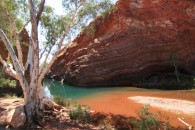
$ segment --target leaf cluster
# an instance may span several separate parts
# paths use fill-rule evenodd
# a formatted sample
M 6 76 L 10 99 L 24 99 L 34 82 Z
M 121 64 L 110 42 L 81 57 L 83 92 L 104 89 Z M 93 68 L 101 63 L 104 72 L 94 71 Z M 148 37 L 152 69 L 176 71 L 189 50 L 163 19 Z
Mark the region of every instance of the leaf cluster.
M 15 45 L 17 32 L 23 27 L 23 21 L 18 17 L 20 5 L 16 0 L 1 0 L 0 3 L 0 27 L 4 32 L 8 38 L 11 42 L 14 47 Z
M 114 3 L 113 5 L 112 0 L 63 0 L 63 4 L 62 2 L 64 8 L 67 13 L 74 14 L 76 10 L 77 12 L 77 14 L 75 19 L 74 20 L 74 25 L 72 29 L 72 33 L 73 32 L 80 30 L 80 31 L 83 30 L 85 32 L 87 30 L 86 34 L 87 33 L 88 34 L 94 33 L 95 31 L 94 27 L 88 27 L 87 29 L 88 24 L 98 16 L 105 12 L 109 12 L 110 9 L 111 11 L 114 6 Z
M 13 0 L 1 0 L 0 3 L 0 28 L 4 30 L 4 31 L 8 37 L 8 38 L 12 39 L 14 34 L 11 34 L 10 31 L 12 29 L 12 25 L 11 23 L 12 19 L 11 18 L 15 19 L 16 23 L 16 27 L 17 29 L 21 27 L 23 24 L 21 20 L 17 18 L 17 14 L 19 6 L 17 2 Z M 12 33 L 14 33 L 13 31 Z
M 16 87 L 17 83 L 16 80 L 12 80 L 8 78 L 5 78 L 3 74 L 3 73 L 0 72 L 0 87 L 7 87 L 5 86 L 12 87 Z
M 45 40 L 44 45 L 47 52 L 49 52 L 50 48 L 51 50 L 53 46 L 58 44 L 59 40 L 60 39 L 61 39 L 63 34 L 65 33 L 68 28 L 71 15 L 68 15 L 68 14 L 64 16 L 58 15 L 54 13 L 54 9 L 53 8 L 49 6 L 45 6 L 44 10 L 41 17 L 41 28 L 42 32 L 40 33 L 45 36 Z
M 149 107 L 150 106 L 146 105 L 141 109 L 142 110 L 138 112 L 138 116 L 140 120 L 138 121 L 134 120 L 130 122 L 135 126 L 137 130 L 154 130 L 159 128 L 160 124 L 160 122 L 158 120 L 158 114 L 153 114 L 149 112 Z
M 75 108 L 70 109 L 69 113 L 70 119 L 75 120 L 77 120 L 82 123 L 90 123 L 91 119 L 90 112 L 89 113 L 89 108 L 86 107 L 79 104 L 77 104 L 73 107 Z
M 71 102 L 70 99 L 67 99 L 60 96 L 54 96 L 54 102 L 62 106 L 66 107 L 70 107 Z

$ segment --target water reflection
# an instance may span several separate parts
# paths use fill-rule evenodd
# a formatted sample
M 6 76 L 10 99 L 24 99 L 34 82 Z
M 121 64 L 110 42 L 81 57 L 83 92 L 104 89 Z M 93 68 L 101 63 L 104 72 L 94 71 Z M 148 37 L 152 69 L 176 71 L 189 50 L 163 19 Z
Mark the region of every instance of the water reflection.
M 65 84 L 60 83 L 62 82 L 53 81 L 49 79 L 45 79 L 44 82 L 45 91 L 49 94 L 47 95 L 56 95 L 61 96 L 67 98 L 75 99 L 84 98 L 90 98 L 90 96 L 95 96 L 96 94 L 108 92 L 119 91 L 138 91 L 140 92 L 144 91 L 148 91 L 145 89 L 133 87 L 101 87 L 78 87 L 72 86 Z
M 44 84 L 44 90 L 49 99 L 52 99 L 53 97 L 48 87 L 49 83 L 48 85 Z
M 50 95 L 56 95 L 61 96 L 67 98 L 76 99 L 89 96 L 92 95 L 102 92 L 104 92 L 114 90 L 114 88 L 106 87 L 102 88 L 98 88 L 82 87 L 78 87 L 72 86 L 65 84 L 60 83 L 62 82 L 53 81 L 49 79 L 45 79 L 44 82 L 43 86 L 45 87 L 45 91 Z

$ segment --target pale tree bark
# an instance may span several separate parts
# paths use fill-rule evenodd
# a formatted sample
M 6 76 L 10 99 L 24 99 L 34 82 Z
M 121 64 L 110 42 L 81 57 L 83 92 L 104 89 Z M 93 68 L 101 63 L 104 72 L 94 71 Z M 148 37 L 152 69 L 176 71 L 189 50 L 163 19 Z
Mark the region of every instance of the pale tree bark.
M 23 92 L 27 91 L 26 90 L 26 86 L 28 85 L 24 77 L 24 74 L 20 65 L 18 59 L 14 50 L 11 44 L 6 36 L 3 31 L 3 30 L 0 29 L 0 36 L 4 43 L 7 49 L 11 56 L 12 61 L 14 65 L 14 68 L 17 70 L 15 71 L 14 72 L 13 67 L 12 69 L 8 69 L 8 68 L 6 70 L 7 74 L 11 75 L 9 76 L 14 76 L 15 78 L 19 80 L 20 84 L 22 87 Z M 5 61 L 4 61 L 1 56 L 0 60 L 1 58 L 1 63 L 2 63 L 4 67 L 8 67 Z M 24 98 L 28 97 L 27 96 L 26 92 L 25 94 L 24 92 Z M 16 71 L 16 75 L 15 73 Z
M 19 33 L 17 33 L 16 24 L 16 23 L 13 17 L 9 15 L 11 14 L 7 13 L 7 15 L 9 18 L 10 26 L 10 30 L 13 37 L 15 37 L 15 42 L 17 43 L 15 43 L 17 51 L 17 57 L 18 55 L 19 64 L 21 65 L 22 71 L 24 69 L 23 64 L 23 55 L 21 46 L 19 37 Z
M 18 34 L 16 37 L 16 44 L 17 52 L 19 61 L 19 65 L 20 64 L 23 71 L 24 71 L 23 58 L 22 48 L 20 43 L 19 36 Z
M 42 73 L 43 69 L 47 66 L 46 63 L 49 56 L 54 46 L 54 44 L 51 45 L 53 46 L 50 46 L 49 50 L 45 58 L 44 59 L 44 60 L 40 69 L 40 73 Z
M 20 35 L 21 33 L 29 23 L 30 21 L 29 19 L 24 25 L 16 34 L 16 50 L 17 48 L 19 62 L 23 70 L 24 71 L 25 71 L 24 62 L 23 61 L 23 57 L 22 48 L 20 42 Z M 16 31 L 16 25 L 12 27 L 15 28 Z M 15 21 L 13 20 L 14 25 L 15 23 Z
M 31 38 L 33 54 L 33 58 L 32 69 L 30 74 L 31 76 L 30 83 L 27 90 L 28 95 L 26 99 L 25 100 L 25 107 L 27 119 L 28 124 L 32 124 L 34 122 L 39 123 L 37 124 L 41 125 L 39 121 L 41 119 L 40 117 L 40 113 L 39 109 L 41 102 L 39 99 L 39 90 L 42 84 L 38 85 L 39 69 L 39 50 L 38 33 L 38 25 L 40 17 L 44 7 L 45 1 L 46 0 L 42 0 L 39 8 L 38 15 L 35 14 L 35 9 L 34 4 L 32 0 L 28 0 L 30 12 L 30 19 L 32 28 L 31 31 Z
M 46 97 L 42 88 L 41 89 L 41 84 L 38 85 L 39 70 L 39 52 L 38 31 L 38 25 L 40 18 L 41 15 L 44 8 L 45 0 L 42 0 L 40 6 L 39 5 L 39 10 L 37 14 L 36 13 L 34 5 L 33 0 L 28 0 L 30 12 L 30 19 L 32 28 L 31 32 L 29 50 L 28 59 L 26 65 L 26 71 L 29 71 L 29 74 L 25 73 L 23 67 L 22 55 L 19 53 L 23 51 L 22 50 L 19 41 L 19 37 L 16 44 L 16 47 L 18 51 L 18 58 L 11 44 L 6 36 L 2 30 L 0 30 L 0 37 L 3 41 L 11 56 L 14 67 L 17 71 L 12 70 L 14 69 L 9 67 L 5 61 L 0 56 L 0 61 L 6 69 L 5 68 L 5 72 L 19 81 L 23 91 L 24 97 L 24 103 L 25 111 L 27 119 L 27 124 L 30 125 L 34 123 L 39 123 L 40 119 L 41 121 L 40 114 L 41 114 L 39 110 L 40 110 L 43 105 L 42 103 Z M 27 75 L 30 77 L 27 81 L 26 79 Z M 30 72 L 28 69 L 30 65 Z
M 6 73 L 10 76 L 18 80 L 19 80 L 19 75 L 18 77 L 17 72 L 12 68 L 14 67 L 12 67 L 6 63 L 3 59 L 1 55 L 0 56 L 0 62 L 2 63 L 5 73 Z

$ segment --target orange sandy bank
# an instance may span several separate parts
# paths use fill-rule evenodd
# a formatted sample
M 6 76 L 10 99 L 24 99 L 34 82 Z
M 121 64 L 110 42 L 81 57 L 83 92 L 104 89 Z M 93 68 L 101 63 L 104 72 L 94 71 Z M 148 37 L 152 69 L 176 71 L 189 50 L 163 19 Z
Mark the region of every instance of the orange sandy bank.
M 117 91 L 112 92 L 99 94 L 93 97 L 91 97 L 80 99 L 80 104 L 85 104 L 91 107 L 91 109 L 96 111 L 97 112 L 111 113 L 115 114 L 119 114 L 127 116 L 137 117 L 136 112 L 137 111 L 138 111 L 142 108 L 143 104 L 138 103 L 132 100 L 129 100 L 128 97 L 135 96 L 141 96 L 160 97 L 166 98 L 179 99 L 186 100 L 195 102 L 195 91 L 191 91 L 185 90 L 187 91 L 181 90 L 183 91 L 153 91 L 155 92 L 149 91 L 144 91 L 140 92 L 132 91 L 121 91 L 115 92 Z M 195 126 L 195 115 L 193 114 L 185 114 L 180 112 L 168 111 L 165 110 L 160 108 L 154 107 L 151 106 L 150 112 L 160 112 L 161 117 L 168 120 L 170 124 L 176 127 L 187 127 L 182 123 L 177 119 L 183 117 L 188 124 Z

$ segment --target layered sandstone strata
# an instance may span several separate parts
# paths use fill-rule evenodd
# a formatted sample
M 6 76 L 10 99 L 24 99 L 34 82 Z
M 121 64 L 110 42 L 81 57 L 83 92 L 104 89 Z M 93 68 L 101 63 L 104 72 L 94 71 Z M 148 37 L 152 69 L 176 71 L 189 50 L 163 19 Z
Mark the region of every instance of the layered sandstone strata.
M 182 73 L 190 75 L 195 75 L 195 1 L 191 0 L 119 0 L 116 4 L 117 9 L 112 11 L 108 17 L 99 17 L 89 25 L 94 29 L 95 33 L 91 34 L 83 32 L 59 54 L 58 58 L 52 67 L 49 76 L 55 79 L 63 81 L 67 83 L 79 86 L 89 86 L 112 85 L 129 85 L 147 82 L 157 82 L 170 77 L 167 75 L 175 71 L 174 63 L 176 63 L 179 73 Z

